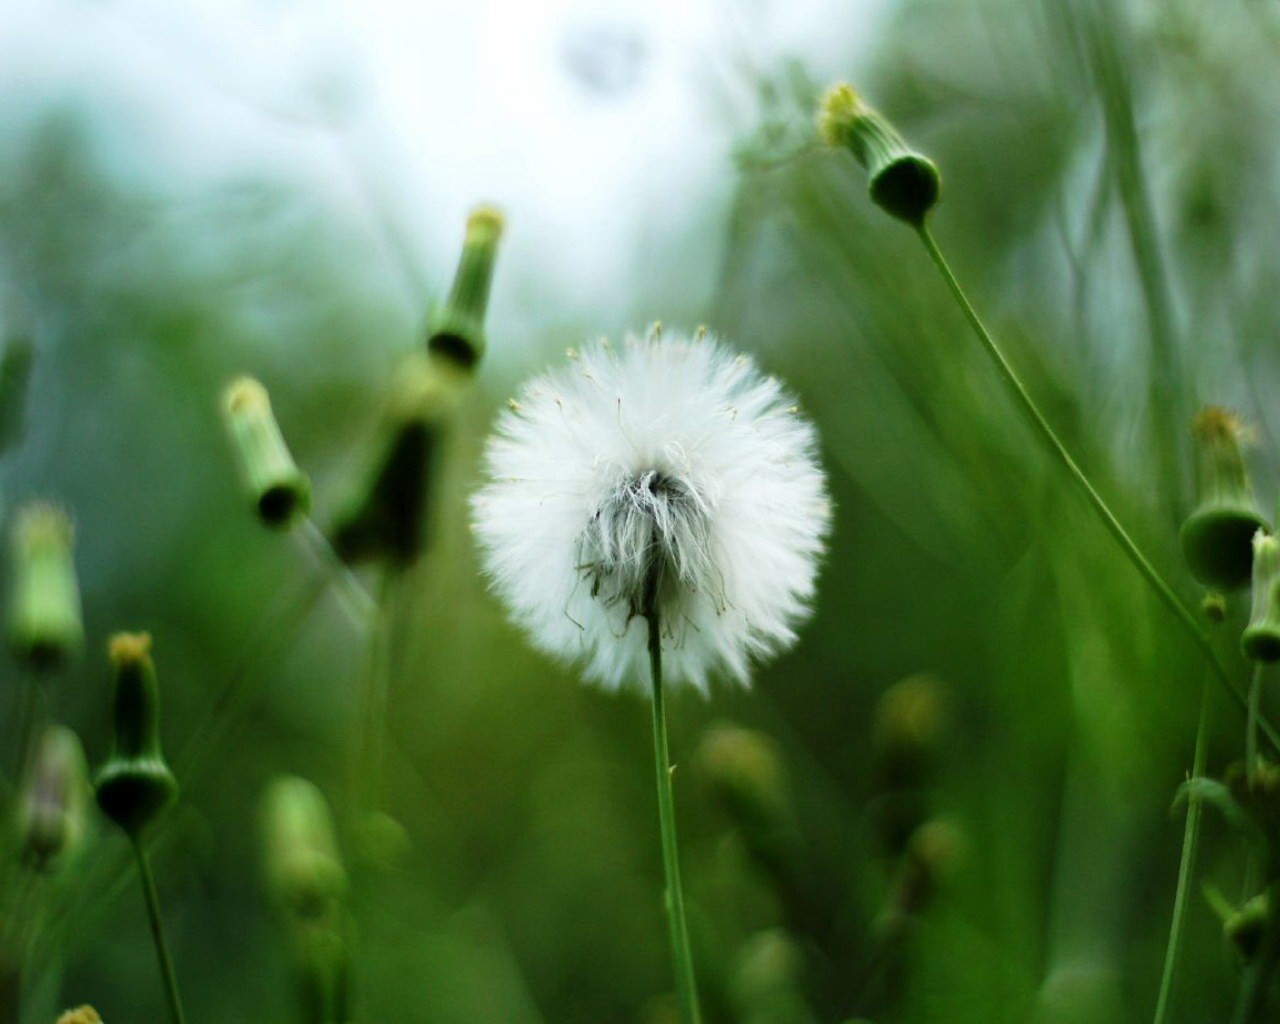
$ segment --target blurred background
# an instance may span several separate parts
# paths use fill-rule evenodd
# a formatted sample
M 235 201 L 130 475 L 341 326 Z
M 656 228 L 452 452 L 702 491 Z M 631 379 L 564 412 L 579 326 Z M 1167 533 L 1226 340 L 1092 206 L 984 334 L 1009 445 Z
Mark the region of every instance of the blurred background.
M 815 614 L 796 649 L 759 672 L 753 689 L 677 694 L 670 707 L 684 869 L 708 1021 L 1127 1021 L 1151 1014 L 1168 927 L 1183 824 L 1168 808 L 1190 764 L 1204 666 L 1024 426 L 909 232 L 873 207 L 852 158 L 813 147 L 813 108 L 828 81 L 849 78 L 943 169 L 944 197 L 933 226 L 989 322 L 1107 497 L 1190 602 L 1201 598 L 1177 555 L 1176 528 L 1190 503 L 1188 415 L 1204 401 L 1235 407 L 1254 424 L 1254 474 L 1266 503 L 1275 495 L 1276 130 L 1280 121 L 1280 13 L 1263 3 L 877 0 L 873 2 L 490 0 L 445 4 L 35 0 L 10 3 L 0 34 L 0 315 L 4 341 L 34 347 L 22 440 L 0 462 L 4 507 L 42 496 L 73 509 L 89 640 L 85 657 L 53 686 L 56 716 L 78 730 L 95 765 L 107 754 L 105 638 L 122 627 L 154 632 L 168 750 L 181 752 L 262 630 L 270 640 L 233 726 L 190 776 L 155 863 L 192 1021 L 293 1021 L 292 954 L 263 882 L 259 799 L 273 777 L 300 773 L 341 803 L 364 640 L 333 595 L 284 624 L 277 611 L 317 578 L 306 553 L 247 513 L 218 419 L 218 393 L 239 372 L 263 379 L 297 459 L 313 478 L 322 527 L 358 481 L 394 364 L 420 341 L 427 311 L 448 287 L 468 208 L 490 201 L 509 219 L 490 306 L 489 350 L 448 446 L 433 510 L 433 546 L 414 572 L 394 680 L 382 841 L 350 849 L 356 1018 L 375 1022 L 673 1022 L 647 712 L 642 699 L 592 690 L 532 651 L 484 591 L 464 509 L 488 423 L 522 378 L 598 334 L 704 323 L 789 382 L 820 429 L 838 515 Z M 100 821 L 58 894 L 59 942 L 33 973 L 31 1022 L 88 1001 L 111 1023 L 162 1019 L 162 993 L 124 840 Z M 1224 1020 L 1239 969 L 1202 886 L 1236 904 L 1244 878 L 1240 843 L 1209 815 L 1176 990 L 1175 1019 Z M 1240 757 L 1244 718 L 1216 691 L 1210 770 Z M 6 663 L 0 711 L 14 723 L 19 675 Z M 1222 646 L 1243 684 L 1234 605 Z

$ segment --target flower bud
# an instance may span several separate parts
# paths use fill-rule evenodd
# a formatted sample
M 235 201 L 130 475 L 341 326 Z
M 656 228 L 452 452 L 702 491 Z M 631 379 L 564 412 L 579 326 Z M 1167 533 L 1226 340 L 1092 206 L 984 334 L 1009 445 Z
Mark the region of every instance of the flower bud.
M 223 395 L 224 419 L 242 481 L 255 513 L 264 524 L 271 527 L 287 527 L 296 516 L 306 514 L 310 505 L 310 487 L 308 478 L 296 466 L 273 414 L 268 394 L 260 382 L 250 377 L 242 377 L 229 384 Z
M 747 941 L 737 955 L 729 980 L 729 991 L 740 1020 L 747 1024 L 806 1024 L 815 1020 L 815 1016 L 802 995 L 806 963 L 802 948 L 782 930 L 774 929 L 759 933 Z
M 877 111 L 866 105 L 848 84 L 838 84 L 828 91 L 822 103 L 819 124 L 820 135 L 830 147 L 848 149 L 868 173 L 869 192 L 871 200 L 891 215 L 917 228 L 923 226 L 925 217 L 939 199 L 940 177 L 934 164 L 926 157 L 912 150 L 888 121 Z
M 333 545 L 344 561 L 353 562 L 383 557 L 400 566 L 411 564 L 425 547 L 425 532 L 432 467 L 444 427 L 456 406 L 468 374 L 451 360 L 414 353 L 398 368 L 387 413 L 376 440 L 377 447 L 362 488 L 334 527 Z
M 752 847 L 773 848 L 781 835 L 790 831 L 791 809 L 780 755 L 773 741 L 762 733 L 726 723 L 717 723 L 709 728 L 697 751 L 698 764 L 728 811 Z
M 468 218 L 462 254 L 448 299 L 431 319 L 427 343 L 428 353 L 447 360 L 464 370 L 471 371 L 484 353 L 486 342 L 484 326 L 497 249 L 505 225 L 501 213 L 492 207 L 483 206 L 475 209 Z
M 1180 534 L 1184 555 L 1192 574 L 1205 585 L 1228 589 L 1242 586 L 1249 581 L 1251 560 L 1250 543 L 1258 529 L 1269 529 L 1256 504 L 1241 450 L 1242 427 L 1238 418 L 1222 409 L 1211 407 L 1201 411 L 1193 422 L 1193 433 L 1196 441 L 1198 506 L 1183 525 Z
M 1222 623 L 1226 617 L 1228 608 L 1225 596 L 1220 592 L 1211 590 L 1206 592 L 1202 600 L 1201 609 L 1209 623 L 1216 625 Z
M 119 633 L 112 638 L 109 651 L 114 670 L 113 712 L 114 734 L 112 753 L 95 780 L 96 798 L 101 810 L 135 840 L 177 797 L 178 785 L 162 754 L 159 730 L 159 695 L 154 666 L 150 655 L 151 637 L 145 633 Z
M 46 503 L 30 503 L 19 511 L 13 530 L 13 585 L 8 627 L 10 647 L 15 657 L 35 671 L 51 671 L 64 665 L 83 643 L 80 597 L 73 559 L 73 530 L 70 520 L 62 510 Z
M 68 1011 L 58 1018 L 57 1024 L 103 1024 L 102 1019 L 95 1009 L 87 1005 Z
M 1252 898 L 1225 920 L 1223 926 L 1224 939 L 1235 948 L 1245 962 L 1252 961 L 1259 948 L 1266 925 L 1269 911 L 1269 901 L 1266 893 L 1262 893 Z
M 73 850 L 83 834 L 88 777 L 83 751 L 77 735 L 66 727 L 56 726 L 48 729 L 41 739 L 20 793 L 17 822 L 19 847 L 23 861 L 40 873 L 49 873 L 61 858 Z
M 273 895 L 289 913 L 305 919 L 319 918 L 341 901 L 346 889 L 346 874 L 340 858 L 329 808 L 319 789 L 303 778 L 287 776 L 275 780 L 265 793 L 263 814 L 267 879 Z
M 1280 541 L 1270 534 L 1258 529 L 1254 536 L 1252 545 L 1253 577 L 1251 618 L 1242 636 L 1241 644 L 1245 655 L 1254 661 L 1271 662 L 1280 660 Z

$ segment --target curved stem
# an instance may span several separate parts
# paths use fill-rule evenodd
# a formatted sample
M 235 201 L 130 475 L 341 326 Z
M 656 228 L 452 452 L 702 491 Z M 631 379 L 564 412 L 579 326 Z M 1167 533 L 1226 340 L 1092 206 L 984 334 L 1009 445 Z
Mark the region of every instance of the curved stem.
M 688 933 L 679 867 L 672 781 L 673 767 L 670 762 L 662 674 L 660 623 L 655 600 L 649 600 L 646 612 L 652 687 L 652 711 L 656 775 L 661 842 L 666 884 L 665 901 L 674 964 L 676 989 L 683 1024 L 699 1024 L 700 1020 L 691 950 Z
M 141 842 L 135 839 L 133 843 L 145 897 L 152 935 L 173 1019 L 176 1024 L 185 1024 L 185 1020 L 172 959 L 164 931 L 160 910 L 159 900 L 147 853 Z
M 931 259 L 963 313 L 972 330 L 1036 432 L 1074 481 L 1099 519 L 1149 586 L 1197 645 L 1214 675 L 1242 709 L 1247 709 L 1246 699 L 1217 656 L 1195 613 L 1181 600 L 1137 545 L 1063 443 L 1038 406 L 971 304 L 928 228 L 922 225 L 917 232 Z M 1280 734 L 1261 716 L 1257 724 L 1274 747 L 1280 750 Z
M 1185 929 L 1188 893 L 1197 853 L 1202 807 L 1200 798 L 1192 791 L 1188 801 L 1172 917 L 1153 1024 L 1162 1024 L 1166 1021 L 1178 954 Z M 1201 778 L 1205 772 L 1207 756 L 1207 745 L 1212 691 L 1209 678 L 1205 676 L 1191 772 L 1191 779 Z

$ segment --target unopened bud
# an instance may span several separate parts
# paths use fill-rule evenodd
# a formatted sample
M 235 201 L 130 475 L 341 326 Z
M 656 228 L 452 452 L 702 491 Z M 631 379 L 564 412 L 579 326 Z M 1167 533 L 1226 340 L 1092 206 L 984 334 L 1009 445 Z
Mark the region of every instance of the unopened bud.
M 334 548 L 345 561 L 356 562 L 383 557 L 400 566 L 411 564 L 425 547 L 429 495 L 435 458 L 446 425 L 457 404 L 468 375 L 448 360 L 414 353 L 397 368 L 388 410 L 375 441 L 376 447 L 363 484 L 345 514 L 337 518 L 333 538 Z
M 84 1006 L 66 1012 L 58 1019 L 57 1024 L 103 1024 L 102 1018 L 91 1006 Z
M 10 647 L 15 657 L 35 671 L 52 671 L 64 665 L 84 643 L 80 598 L 73 559 L 73 530 L 70 520 L 62 510 L 52 505 L 36 502 L 23 507 L 17 515 L 13 531 L 13 586 L 8 625 Z
M 1203 410 L 1195 417 L 1192 427 L 1196 448 L 1198 505 L 1182 526 L 1180 536 L 1185 558 L 1193 575 L 1205 585 L 1228 589 L 1240 587 L 1249 582 L 1251 559 L 1250 543 L 1258 529 L 1270 529 L 1257 507 L 1242 454 L 1243 427 L 1237 417 L 1221 408 L 1211 407 Z
M 1227 613 L 1227 604 L 1225 596 L 1217 591 L 1207 591 L 1202 600 L 1202 611 L 1208 621 L 1212 624 L 1219 624 L 1225 620 Z
M 1273 536 L 1260 530 L 1255 533 L 1252 544 L 1253 578 L 1251 618 L 1241 638 L 1241 646 L 1246 656 L 1254 661 L 1269 662 L 1280 660 L 1280 542 Z
M 145 633 L 119 633 L 111 639 L 109 652 L 114 671 L 113 706 L 114 737 L 111 755 L 95 779 L 96 799 L 102 811 L 135 840 L 177 797 L 178 785 L 162 754 L 159 727 L 159 692 L 151 653 L 151 636 Z
M 848 149 L 868 173 L 869 189 L 871 200 L 891 215 L 917 228 L 922 227 L 927 214 L 938 201 L 940 189 L 940 177 L 936 167 L 928 158 L 910 148 L 889 121 L 877 111 L 865 104 L 848 84 L 838 84 L 828 91 L 821 105 L 819 128 L 822 138 L 831 147 Z
M 288 776 L 276 779 L 265 793 L 263 814 L 267 879 L 274 896 L 287 911 L 301 918 L 320 918 L 343 898 L 346 887 L 346 874 L 340 858 L 329 808 L 319 789 L 303 778 Z
M 268 527 L 287 527 L 296 516 L 306 514 L 310 505 L 310 486 L 308 478 L 296 465 L 274 416 L 268 394 L 260 382 L 250 377 L 243 377 L 229 384 L 223 395 L 223 417 L 232 446 L 239 473 L 255 514 Z
M 486 348 L 485 321 L 498 244 L 502 235 L 504 223 L 501 213 L 493 207 L 482 206 L 474 210 L 468 219 L 461 257 L 448 299 L 431 319 L 426 347 L 430 354 L 449 360 L 461 369 L 469 371 L 478 363 Z
M 1223 924 L 1224 939 L 1234 948 L 1246 962 L 1252 961 L 1258 951 L 1265 929 L 1269 912 L 1269 900 L 1267 894 L 1263 893 L 1252 898 L 1227 918 Z
M 802 950 L 783 930 L 774 929 L 759 933 L 747 941 L 738 954 L 730 979 L 730 994 L 738 1012 L 738 1019 L 751 1024 L 806 1024 L 816 1018 L 802 996 L 806 959 Z
M 23 860 L 37 872 L 47 873 L 77 845 L 83 833 L 88 780 L 86 763 L 80 742 L 75 733 L 64 727 L 56 726 L 48 729 L 41 738 L 21 791 L 18 812 L 18 840 Z

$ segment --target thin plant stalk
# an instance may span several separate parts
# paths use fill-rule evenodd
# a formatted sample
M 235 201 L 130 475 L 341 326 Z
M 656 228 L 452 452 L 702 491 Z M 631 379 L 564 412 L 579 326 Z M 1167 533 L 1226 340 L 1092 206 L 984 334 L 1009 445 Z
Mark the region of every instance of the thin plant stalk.
M 373 606 L 374 610 L 368 621 L 368 634 L 364 675 L 360 693 L 360 720 L 359 745 L 354 772 L 355 808 L 358 813 L 376 811 L 380 795 L 385 757 L 385 739 L 391 663 L 389 644 L 390 639 L 391 607 L 397 588 L 399 569 L 385 568 L 378 587 L 378 597 Z
M 1178 596 L 1138 546 L 1065 446 L 990 333 L 982 322 L 928 228 L 923 225 L 917 230 L 920 239 L 974 333 L 1037 433 L 1083 493 L 1092 509 L 1142 577 L 1197 645 L 1214 675 L 1241 708 L 1247 710 L 1247 700 L 1218 657 L 1195 614 Z M 1265 718 L 1258 717 L 1258 726 L 1275 748 L 1280 750 L 1280 735 Z
M 1197 853 L 1202 812 L 1202 801 L 1193 789 L 1189 794 L 1171 922 L 1153 1024 L 1166 1024 L 1178 956 L 1185 931 L 1190 885 Z M 1210 678 L 1205 676 L 1190 779 L 1199 779 L 1205 775 L 1212 691 Z
M 660 623 L 654 600 L 650 602 L 646 614 L 648 626 L 648 644 L 652 685 L 652 713 L 659 817 L 665 880 L 665 905 L 674 965 L 676 990 L 682 1024 L 699 1024 L 700 1020 L 694 971 L 679 866 L 672 780 L 673 767 L 670 762 L 662 674 Z
M 1250 776 L 1259 768 L 1259 760 L 1257 735 L 1259 719 L 1263 672 L 1263 662 L 1257 662 L 1254 668 L 1248 694 L 1245 747 L 1245 760 L 1246 770 Z
M 328 577 L 334 585 L 344 609 L 353 622 L 359 625 L 368 622 L 375 612 L 376 602 L 353 572 L 339 557 L 322 531 L 311 517 L 304 517 L 298 525 L 294 533 L 305 552 Z
M 163 927 L 158 894 L 150 865 L 149 855 L 141 842 L 135 840 L 133 844 L 146 902 L 152 936 L 174 1024 L 186 1024 L 172 958 Z
M 24 776 L 34 740 L 39 712 L 38 707 L 41 696 L 41 682 L 32 672 L 25 672 L 21 681 L 20 690 L 19 727 L 17 741 L 15 779 L 20 786 Z

